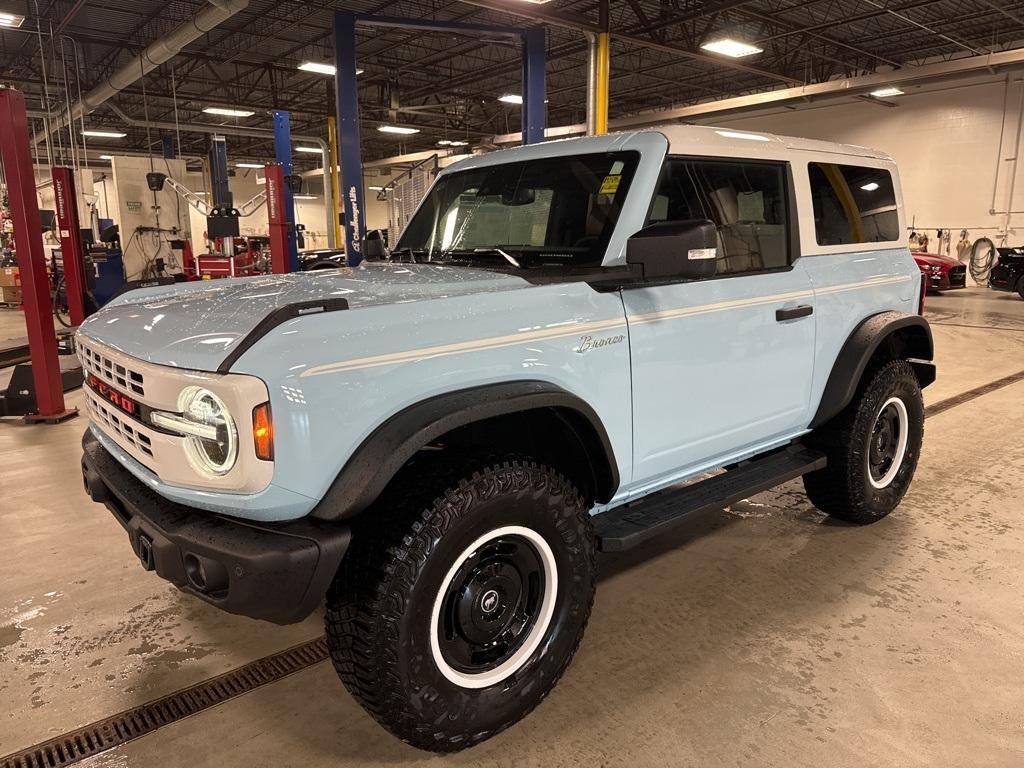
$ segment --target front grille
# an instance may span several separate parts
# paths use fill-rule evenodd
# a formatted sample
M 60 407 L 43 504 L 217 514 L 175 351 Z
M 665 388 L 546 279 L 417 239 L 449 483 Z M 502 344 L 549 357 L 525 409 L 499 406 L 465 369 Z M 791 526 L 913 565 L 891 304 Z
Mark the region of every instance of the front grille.
M 950 268 L 949 275 L 950 284 L 955 287 L 965 286 L 966 280 L 966 265 L 960 265 Z
M 95 421 L 105 426 L 122 440 L 148 456 L 153 456 L 151 439 L 130 424 L 127 418 L 120 415 L 103 403 L 88 390 L 84 389 L 87 396 L 87 404 L 91 415 Z
M 115 362 L 115 361 L 84 343 L 79 339 L 78 345 L 81 352 L 80 358 L 84 369 L 125 392 L 135 394 L 141 397 L 145 395 L 143 375 Z

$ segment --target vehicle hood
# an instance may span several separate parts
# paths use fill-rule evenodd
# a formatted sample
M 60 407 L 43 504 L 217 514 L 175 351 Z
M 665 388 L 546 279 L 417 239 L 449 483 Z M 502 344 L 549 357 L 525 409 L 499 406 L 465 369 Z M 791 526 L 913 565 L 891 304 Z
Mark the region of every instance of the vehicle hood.
M 913 252 L 913 256 L 915 260 L 919 265 L 934 266 L 941 266 L 949 268 L 959 265 L 959 261 L 950 257 L 937 254 L 933 254 L 918 252 Z
M 82 323 L 79 333 L 124 353 L 152 363 L 213 372 L 232 351 L 265 317 L 284 307 L 311 302 L 344 299 L 350 311 L 382 305 L 413 302 L 482 293 L 515 290 L 530 285 L 519 277 L 479 269 L 423 264 L 371 264 L 366 266 L 291 274 L 181 283 L 132 291 L 117 298 Z

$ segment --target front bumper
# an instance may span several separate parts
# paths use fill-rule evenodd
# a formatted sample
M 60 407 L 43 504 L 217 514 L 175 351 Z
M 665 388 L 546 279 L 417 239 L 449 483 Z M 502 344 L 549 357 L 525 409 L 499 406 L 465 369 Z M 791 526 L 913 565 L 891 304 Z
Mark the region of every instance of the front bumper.
M 82 472 L 86 490 L 94 501 L 104 504 L 127 531 L 133 550 L 145 569 L 153 571 L 179 588 L 229 612 L 282 624 L 300 622 L 321 603 L 348 546 L 352 534 L 346 526 L 303 519 L 280 524 L 258 523 L 220 516 L 173 502 L 152 491 L 120 464 L 88 429 L 83 437 Z
M 923 277 L 929 290 L 943 291 L 964 288 L 966 287 L 966 268 L 961 266 L 940 272 L 922 271 Z
M 990 270 L 989 287 L 996 290 L 1012 291 L 1016 290 L 1018 281 L 1024 273 L 1012 271 L 1009 267 L 998 264 Z

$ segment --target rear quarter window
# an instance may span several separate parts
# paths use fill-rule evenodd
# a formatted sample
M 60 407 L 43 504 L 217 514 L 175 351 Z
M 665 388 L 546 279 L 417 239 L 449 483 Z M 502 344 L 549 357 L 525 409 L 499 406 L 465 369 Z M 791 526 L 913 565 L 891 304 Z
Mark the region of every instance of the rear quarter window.
M 808 169 L 813 208 L 816 239 L 819 246 L 901 241 L 897 201 L 891 173 L 885 169 L 851 165 L 811 162 Z

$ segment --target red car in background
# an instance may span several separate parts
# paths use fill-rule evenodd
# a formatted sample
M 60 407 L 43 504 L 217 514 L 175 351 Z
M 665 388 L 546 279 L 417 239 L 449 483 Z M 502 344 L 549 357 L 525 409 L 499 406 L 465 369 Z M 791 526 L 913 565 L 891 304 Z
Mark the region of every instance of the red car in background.
M 957 260 L 947 256 L 920 252 L 911 252 L 922 274 L 928 291 L 941 291 L 966 287 L 966 277 L 967 267 Z

